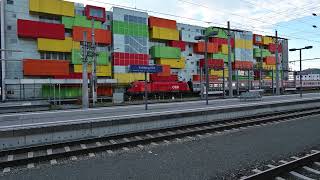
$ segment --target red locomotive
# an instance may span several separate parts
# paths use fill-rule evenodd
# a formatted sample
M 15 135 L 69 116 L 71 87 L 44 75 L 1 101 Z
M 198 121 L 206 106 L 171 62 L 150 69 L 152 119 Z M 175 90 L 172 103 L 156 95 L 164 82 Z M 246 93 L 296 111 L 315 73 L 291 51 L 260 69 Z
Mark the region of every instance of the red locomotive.
M 185 82 L 148 82 L 147 87 L 148 93 L 154 94 L 161 93 L 185 93 L 190 92 L 190 89 L 187 83 Z M 143 81 L 135 81 L 137 82 L 133 82 L 127 92 L 132 95 L 143 94 L 145 90 L 145 82 Z

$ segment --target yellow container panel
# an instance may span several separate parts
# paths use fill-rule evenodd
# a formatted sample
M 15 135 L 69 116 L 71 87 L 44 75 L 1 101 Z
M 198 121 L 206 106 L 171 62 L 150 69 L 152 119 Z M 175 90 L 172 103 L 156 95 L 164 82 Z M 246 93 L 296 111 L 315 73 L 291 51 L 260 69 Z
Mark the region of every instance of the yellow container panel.
M 249 40 L 240 39 L 236 39 L 235 42 L 235 48 L 248 49 L 253 49 L 253 42 Z
M 273 39 L 270 37 L 263 37 L 262 41 L 263 39 L 263 42 L 264 45 L 268 45 L 272 43 L 273 43 Z
M 262 68 L 266 70 L 275 70 L 276 69 L 276 65 L 268 65 L 265 63 L 264 62 Z
M 210 70 L 210 75 L 214 76 L 223 77 L 223 70 Z M 224 70 L 224 74 L 225 78 L 228 78 L 229 76 L 228 70 Z
M 223 46 L 222 44 L 219 48 L 219 52 L 221 52 L 223 54 L 227 55 L 228 53 L 228 45 L 223 44 Z
M 75 10 L 74 3 L 72 2 L 63 2 L 61 6 L 61 15 L 66 16 L 74 17 L 75 15 Z
M 179 40 L 179 31 L 177 30 L 164 28 L 156 27 L 152 27 L 152 29 L 150 31 L 150 38 L 153 39 L 170 40 Z
M 156 63 L 160 65 L 168 65 L 171 67 L 169 68 L 178 69 L 184 69 L 185 67 L 185 58 L 180 58 L 182 59 L 160 59 L 156 60 Z
M 112 69 L 111 71 L 111 66 L 97 66 L 96 71 L 96 75 L 100 77 L 107 76 L 109 76 L 110 77 L 112 73 L 111 74 Z M 77 73 L 82 73 L 82 65 L 74 65 L 74 72 Z M 92 71 L 92 66 L 90 65 L 89 64 L 87 69 L 88 73 L 91 73 Z
M 73 46 L 72 44 L 73 49 L 80 50 L 80 42 L 73 41 Z
M 38 38 L 37 42 L 38 44 L 38 50 L 40 51 L 44 51 L 61 52 L 71 52 L 73 47 L 73 43 L 72 38 L 68 37 L 67 37 L 64 39 L 66 40 L 45 39 L 47 38 Z
M 75 16 L 75 12 L 74 3 L 60 0 L 29 0 L 29 8 L 30 12 L 42 13 L 49 14 L 57 15 L 74 17 Z
M 140 81 L 145 80 L 145 74 L 143 73 L 116 73 L 118 74 L 114 74 L 114 79 L 117 79 L 117 82 L 121 84 L 127 84 L 131 83 L 135 81 L 139 81 L 140 79 Z M 147 80 L 149 79 L 148 77 L 150 76 L 147 76 Z

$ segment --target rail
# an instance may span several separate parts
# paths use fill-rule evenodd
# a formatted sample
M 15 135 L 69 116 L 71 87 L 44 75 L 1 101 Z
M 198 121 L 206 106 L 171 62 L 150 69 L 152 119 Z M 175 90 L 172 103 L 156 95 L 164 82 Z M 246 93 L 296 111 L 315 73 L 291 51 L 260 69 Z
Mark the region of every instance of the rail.
M 283 162 L 283 164 L 278 166 L 268 165 L 268 167 L 272 167 L 264 171 L 260 171 L 256 169 L 257 170 L 254 170 L 259 172 L 255 174 L 250 176 L 246 176 L 239 179 L 242 180 L 252 180 L 271 179 L 285 179 L 281 177 L 283 175 L 290 174 L 294 176 L 299 179 L 313 179 L 299 173 L 295 172 L 294 170 L 302 167 L 302 168 L 314 173 L 320 178 L 320 172 L 317 170 L 313 170 L 313 169 L 305 166 L 309 164 L 320 160 L 320 151 L 314 151 L 310 154 L 308 154 L 302 158 L 294 157 L 293 156 L 294 160 L 289 162 L 285 161 L 281 161 Z

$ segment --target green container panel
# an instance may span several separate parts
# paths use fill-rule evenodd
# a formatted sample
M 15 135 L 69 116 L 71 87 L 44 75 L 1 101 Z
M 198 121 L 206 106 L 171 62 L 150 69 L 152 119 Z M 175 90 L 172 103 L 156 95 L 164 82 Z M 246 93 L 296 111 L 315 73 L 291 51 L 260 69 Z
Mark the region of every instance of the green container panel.
M 97 65 L 108 65 L 110 64 L 109 53 L 107 52 L 98 52 L 97 61 Z M 72 64 L 82 64 L 81 54 L 80 50 L 73 49 L 72 52 Z M 91 59 L 93 58 L 89 58 L 89 63 L 90 65 L 93 60 Z
M 43 85 L 42 88 L 42 97 L 45 98 L 76 98 L 81 97 L 82 92 L 80 87 L 62 87 L 60 88 L 60 92 L 59 94 L 59 89 L 56 85 L 56 87 L 47 85 Z
M 218 32 L 218 33 L 215 37 L 227 39 L 228 37 L 227 32 L 225 30 L 218 28 L 212 27 L 210 27 L 205 30 L 205 35 L 207 35 L 211 33 L 212 32 Z
M 238 76 L 238 79 L 241 80 L 248 80 L 248 77 L 246 76 Z M 249 80 L 254 80 L 254 77 L 252 76 L 251 75 Z M 236 75 L 233 75 L 233 79 L 236 80 Z
M 257 48 L 254 48 L 254 52 L 253 50 L 254 54 L 254 58 L 260 58 L 261 56 L 261 49 Z M 264 58 L 272 55 L 270 51 L 266 49 L 262 49 L 262 57 Z
M 67 17 L 63 16 L 62 19 L 62 24 L 64 24 L 66 29 L 72 29 L 73 26 L 77 26 L 91 28 L 91 20 L 88 20 L 86 16 L 81 16 L 77 15 L 74 17 Z M 102 29 L 102 23 L 99 21 L 95 21 L 94 24 L 94 28 L 98 29 Z
M 228 60 L 228 55 L 217 53 L 219 54 L 209 54 L 208 57 L 214 59 L 223 59 L 225 63 L 226 62 L 227 64 Z M 235 57 L 234 58 L 234 53 L 232 53 L 231 56 L 232 63 L 234 61 Z
M 147 25 L 135 23 L 132 23 L 120 21 L 113 21 L 112 24 L 112 28 L 113 34 L 119 34 L 131 36 L 146 37 L 148 37 L 149 36 L 148 27 Z
M 159 58 L 176 59 L 180 59 L 181 57 L 181 50 L 178 48 L 162 46 L 153 46 L 150 51 L 152 58 Z

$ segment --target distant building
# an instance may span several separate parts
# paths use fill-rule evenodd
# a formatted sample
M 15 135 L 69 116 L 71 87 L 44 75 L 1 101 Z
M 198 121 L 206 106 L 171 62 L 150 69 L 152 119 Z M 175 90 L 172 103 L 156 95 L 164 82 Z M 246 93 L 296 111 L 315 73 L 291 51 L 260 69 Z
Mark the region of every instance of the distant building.
M 303 74 L 302 76 L 302 80 L 305 81 L 319 81 L 320 79 L 320 74 L 306 74 L 308 75 Z M 296 75 L 296 80 L 300 80 L 300 75 Z

